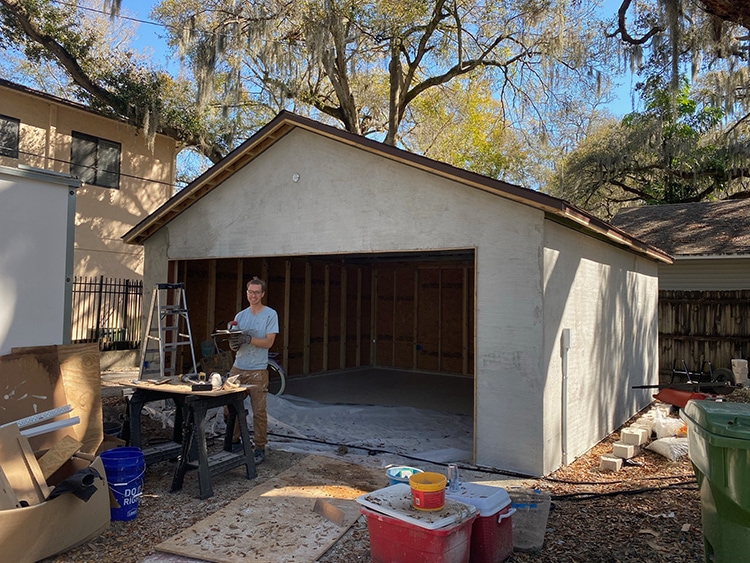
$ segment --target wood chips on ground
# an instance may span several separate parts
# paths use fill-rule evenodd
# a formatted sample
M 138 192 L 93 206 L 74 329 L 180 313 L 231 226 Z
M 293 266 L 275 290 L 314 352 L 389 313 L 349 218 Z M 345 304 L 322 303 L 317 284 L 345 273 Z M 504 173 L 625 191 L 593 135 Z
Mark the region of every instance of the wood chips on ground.
M 377 487 L 382 479 L 382 471 L 372 469 L 326 457 L 310 455 L 299 463 L 257 486 L 217 512 L 157 546 L 157 550 L 218 563 L 252 562 L 279 563 L 316 561 L 356 521 L 360 514 L 355 498 Z M 323 498 L 344 512 L 344 522 L 340 526 L 314 512 L 313 507 L 317 498 Z
M 599 472 L 600 455 L 611 453 L 613 443 L 619 439 L 619 432 L 615 432 L 568 466 L 537 482 L 537 487 L 553 496 L 542 549 L 532 553 L 515 551 L 505 563 L 644 563 L 704 563 L 701 517 L 701 503 L 693 469 L 687 456 L 673 462 L 644 448 L 618 473 Z M 127 522 L 113 522 L 108 530 L 83 546 L 50 559 L 44 563 L 140 563 L 156 552 L 158 545 L 222 509 L 252 489 L 300 463 L 306 455 L 270 450 L 266 461 L 259 466 L 257 479 L 247 480 L 241 467 L 214 477 L 214 496 L 202 501 L 198 499 L 197 475 L 187 474 L 183 491 L 169 493 L 174 463 L 164 462 L 148 467 L 137 519 Z M 370 541 L 366 518 L 360 517 L 329 550 L 318 557 L 318 563 L 370 563 Z M 167 439 L 172 431 L 151 423 L 146 435 L 156 441 Z M 730 395 L 727 400 L 750 403 L 750 390 L 743 389 Z M 123 405 L 107 397 L 104 409 L 121 409 Z M 370 484 L 370 491 L 386 486 L 384 471 L 379 482 Z M 336 478 L 337 466 L 332 465 L 331 479 Z

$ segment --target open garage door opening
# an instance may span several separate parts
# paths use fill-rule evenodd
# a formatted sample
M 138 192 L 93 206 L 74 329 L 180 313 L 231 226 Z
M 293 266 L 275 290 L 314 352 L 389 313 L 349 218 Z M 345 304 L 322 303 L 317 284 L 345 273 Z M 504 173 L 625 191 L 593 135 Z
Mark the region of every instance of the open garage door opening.
M 217 329 L 223 329 L 239 310 L 247 306 L 244 284 L 255 275 L 269 282 L 265 302 L 279 313 L 280 332 L 272 349 L 287 374 L 287 392 L 326 402 L 392 404 L 474 414 L 475 253 L 472 248 L 446 251 L 373 254 L 185 260 L 171 263 L 172 280 L 185 283 L 196 354 L 201 354 L 200 345 Z

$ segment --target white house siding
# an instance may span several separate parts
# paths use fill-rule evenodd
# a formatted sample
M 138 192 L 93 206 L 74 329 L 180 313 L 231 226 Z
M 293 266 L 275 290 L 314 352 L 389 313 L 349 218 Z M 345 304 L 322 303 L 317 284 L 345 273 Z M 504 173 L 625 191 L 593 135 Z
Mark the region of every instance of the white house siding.
M 732 291 L 742 289 L 750 289 L 750 257 L 703 256 L 697 257 L 683 257 L 677 256 L 674 263 L 670 265 L 664 264 L 659 265 L 659 277 L 660 289 L 666 290 Z
M 537 414 L 544 421 L 545 469 L 550 470 L 565 462 L 570 462 L 614 430 L 650 402 L 653 390 L 633 390 L 632 386 L 658 383 L 658 280 L 657 263 L 576 233 L 558 224 L 548 222 L 545 231 L 544 270 L 544 358 L 541 363 L 547 365 L 544 409 Z M 568 328 L 571 333 L 571 347 L 567 355 L 567 409 L 563 405 L 563 357 L 561 347 L 562 330 Z M 568 460 L 561 458 L 564 444 Z
M 0 167 L 0 206 L 2 213 L 0 224 L 0 238 L 2 245 L 0 256 L 0 324 L 0 354 L 9 353 L 13 347 L 20 347 L 65 344 L 70 342 L 70 279 L 73 261 L 73 238 L 75 203 L 75 191 L 81 182 L 70 177 L 39 170 L 35 171 L 4 167 Z

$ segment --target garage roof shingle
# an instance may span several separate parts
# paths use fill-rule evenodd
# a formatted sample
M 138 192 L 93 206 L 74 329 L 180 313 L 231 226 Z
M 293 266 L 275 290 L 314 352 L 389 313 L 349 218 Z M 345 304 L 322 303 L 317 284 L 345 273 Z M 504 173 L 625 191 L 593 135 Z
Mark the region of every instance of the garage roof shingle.
M 750 255 L 750 199 L 646 206 L 621 210 L 612 220 L 612 224 L 628 232 L 647 243 L 658 247 L 673 255 L 695 256 L 704 255 Z

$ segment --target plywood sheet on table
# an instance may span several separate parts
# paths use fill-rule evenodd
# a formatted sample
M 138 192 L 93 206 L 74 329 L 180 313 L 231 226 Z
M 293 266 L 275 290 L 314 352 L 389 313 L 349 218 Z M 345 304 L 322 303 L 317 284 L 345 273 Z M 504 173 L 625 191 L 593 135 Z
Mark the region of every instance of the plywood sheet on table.
M 221 510 L 157 546 L 157 550 L 216 563 L 228 563 L 252 561 L 269 563 L 314 562 L 333 545 L 359 517 L 359 507 L 354 499 L 361 494 L 381 488 L 387 484 L 384 471 L 365 467 L 322 456 L 308 456 L 302 462 L 257 486 Z M 344 512 L 344 524 L 339 526 L 312 511 L 317 498 L 326 500 Z

